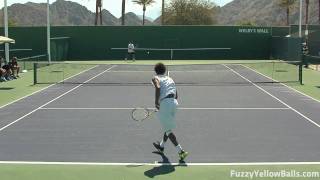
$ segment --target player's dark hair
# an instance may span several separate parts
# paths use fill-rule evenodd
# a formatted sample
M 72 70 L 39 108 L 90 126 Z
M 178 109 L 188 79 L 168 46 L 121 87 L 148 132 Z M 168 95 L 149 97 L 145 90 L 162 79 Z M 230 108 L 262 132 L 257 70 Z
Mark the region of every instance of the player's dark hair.
M 157 63 L 154 67 L 154 71 L 155 71 L 157 75 L 164 75 L 166 71 L 166 66 L 162 63 Z

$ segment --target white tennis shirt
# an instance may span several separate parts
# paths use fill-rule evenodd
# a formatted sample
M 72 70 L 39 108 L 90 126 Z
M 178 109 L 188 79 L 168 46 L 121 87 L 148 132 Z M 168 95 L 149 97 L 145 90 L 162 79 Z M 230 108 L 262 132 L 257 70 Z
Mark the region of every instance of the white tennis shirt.
M 157 78 L 159 80 L 160 84 L 160 100 L 164 98 L 170 94 L 176 94 L 176 88 L 175 83 L 172 79 L 172 78 L 169 77 L 164 75 L 158 75 L 154 77 Z
M 130 43 L 128 45 L 128 51 L 129 53 L 133 53 L 134 51 L 134 44 Z

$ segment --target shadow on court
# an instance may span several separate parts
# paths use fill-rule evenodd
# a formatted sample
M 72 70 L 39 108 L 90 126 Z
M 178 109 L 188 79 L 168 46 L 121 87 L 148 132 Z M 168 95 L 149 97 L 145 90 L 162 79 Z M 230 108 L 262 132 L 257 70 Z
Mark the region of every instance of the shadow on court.
M 11 90 L 15 88 L 10 87 L 3 87 L 1 88 L 0 89 L 1 90 Z
M 179 162 L 179 164 L 177 165 L 171 165 L 171 163 L 169 159 L 163 154 L 156 152 L 152 152 L 155 154 L 161 155 L 162 161 L 158 163 L 162 164 L 164 164 L 160 166 L 156 166 L 151 169 L 144 172 L 144 175 L 150 178 L 154 178 L 156 176 L 169 174 L 174 172 L 175 171 L 175 167 L 180 166 L 185 166 L 186 168 L 187 164 L 183 161 Z

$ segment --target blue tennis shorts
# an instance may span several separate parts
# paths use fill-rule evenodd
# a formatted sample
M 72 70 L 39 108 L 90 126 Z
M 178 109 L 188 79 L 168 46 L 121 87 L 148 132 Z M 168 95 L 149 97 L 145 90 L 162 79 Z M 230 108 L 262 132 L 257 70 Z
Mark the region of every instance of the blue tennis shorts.
M 172 130 L 176 128 L 176 124 L 175 117 L 178 104 L 178 102 L 176 99 L 172 98 L 166 98 L 168 99 L 163 99 L 160 103 L 160 109 L 158 113 L 158 117 L 162 126 L 163 131 L 166 132 L 170 130 Z

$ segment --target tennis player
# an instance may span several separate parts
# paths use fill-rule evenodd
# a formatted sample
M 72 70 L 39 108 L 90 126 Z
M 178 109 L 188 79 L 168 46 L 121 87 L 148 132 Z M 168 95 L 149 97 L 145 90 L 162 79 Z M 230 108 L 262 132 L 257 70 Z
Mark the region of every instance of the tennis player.
M 169 77 L 165 75 L 166 71 L 166 66 L 162 63 L 157 63 L 154 68 L 156 75 L 152 80 L 152 82 L 155 88 L 155 107 L 159 110 L 158 115 L 164 134 L 161 142 L 153 143 L 154 147 L 161 153 L 163 153 L 165 144 L 168 139 L 176 146 L 179 156 L 181 162 L 188 156 L 188 152 L 184 151 L 181 146 L 178 142 L 176 137 L 172 130 L 176 128 L 175 116 L 178 103 L 178 95 L 176 87 L 174 81 Z
M 133 43 L 131 42 L 129 42 L 128 47 L 128 51 L 127 55 L 125 59 L 127 62 L 128 58 L 129 56 L 134 62 L 135 60 L 135 47 Z

